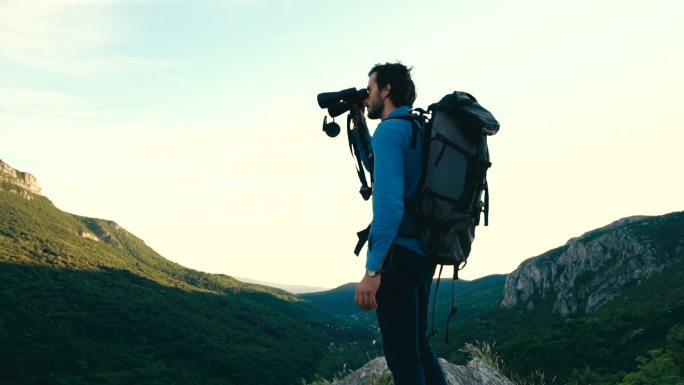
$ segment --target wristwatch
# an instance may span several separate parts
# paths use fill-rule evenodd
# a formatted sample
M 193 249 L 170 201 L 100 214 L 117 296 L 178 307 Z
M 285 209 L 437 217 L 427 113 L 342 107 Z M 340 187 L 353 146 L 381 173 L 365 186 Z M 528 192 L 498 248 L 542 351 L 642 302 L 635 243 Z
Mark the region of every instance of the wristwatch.
M 366 268 L 366 275 L 370 277 L 374 277 L 379 273 L 376 271 L 372 270 L 368 268 Z

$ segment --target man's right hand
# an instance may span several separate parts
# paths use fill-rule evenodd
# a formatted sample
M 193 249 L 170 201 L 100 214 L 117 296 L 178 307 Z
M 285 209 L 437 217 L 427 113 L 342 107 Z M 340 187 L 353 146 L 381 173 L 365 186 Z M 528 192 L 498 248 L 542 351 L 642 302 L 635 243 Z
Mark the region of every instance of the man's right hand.
M 355 303 L 361 308 L 365 310 L 369 310 L 377 308 L 376 295 L 381 282 L 381 274 L 377 273 L 375 276 L 371 277 L 366 274 L 364 276 L 357 286 L 355 292 Z

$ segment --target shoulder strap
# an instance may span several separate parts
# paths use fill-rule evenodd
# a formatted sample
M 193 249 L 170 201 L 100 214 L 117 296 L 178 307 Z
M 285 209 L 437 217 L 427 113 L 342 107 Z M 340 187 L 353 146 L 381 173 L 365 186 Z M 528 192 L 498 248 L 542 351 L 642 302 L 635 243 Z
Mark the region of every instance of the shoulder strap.
M 428 118 L 424 115 L 427 112 L 419 108 L 410 111 L 416 111 L 420 114 L 408 113 L 410 114 L 397 115 L 386 118 L 385 120 L 396 119 L 411 121 L 413 129 L 411 143 L 410 145 L 411 149 L 415 149 L 417 141 L 417 136 L 423 125 Z

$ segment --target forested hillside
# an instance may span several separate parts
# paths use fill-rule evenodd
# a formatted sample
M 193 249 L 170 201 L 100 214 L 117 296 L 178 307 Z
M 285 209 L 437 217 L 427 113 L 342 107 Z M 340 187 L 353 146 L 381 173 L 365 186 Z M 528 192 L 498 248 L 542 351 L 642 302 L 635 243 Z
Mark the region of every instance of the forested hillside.
M 0 379 L 3 384 L 86 383 L 116 384 L 125 383 L 150 384 L 294 384 L 319 374 L 328 377 L 344 366 L 357 367 L 366 362 L 368 355 L 378 354 L 370 344 L 372 332 L 337 320 L 316 307 L 285 291 L 241 282 L 224 275 L 207 274 L 182 267 L 161 257 L 142 241 L 111 221 L 82 217 L 60 211 L 48 199 L 6 178 L 0 181 L 0 353 Z

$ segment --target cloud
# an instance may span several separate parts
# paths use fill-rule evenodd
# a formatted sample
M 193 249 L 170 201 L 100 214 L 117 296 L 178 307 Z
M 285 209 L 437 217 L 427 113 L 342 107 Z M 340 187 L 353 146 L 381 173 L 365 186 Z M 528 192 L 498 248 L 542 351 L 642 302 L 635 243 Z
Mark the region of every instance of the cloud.
M 42 106 L 68 106 L 73 105 L 80 100 L 76 97 L 66 93 L 42 89 L 37 89 L 25 87 L 22 88 L 18 87 L 0 87 L 0 104 L 4 107 L 12 107 L 23 106 L 27 104 Z
M 119 54 L 112 49 L 116 44 L 124 41 L 129 37 L 126 30 L 113 17 L 112 7 L 119 5 L 123 1 L 105 0 L 21 0 L 6 2 L 0 6 L 0 58 L 20 69 L 27 69 L 76 76 L 85 76 L 128 68 L 153 67 L 168 65 L 167 61 L 153 60 Z

